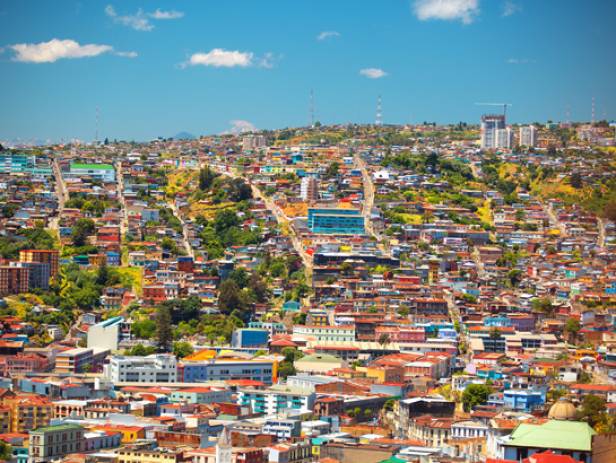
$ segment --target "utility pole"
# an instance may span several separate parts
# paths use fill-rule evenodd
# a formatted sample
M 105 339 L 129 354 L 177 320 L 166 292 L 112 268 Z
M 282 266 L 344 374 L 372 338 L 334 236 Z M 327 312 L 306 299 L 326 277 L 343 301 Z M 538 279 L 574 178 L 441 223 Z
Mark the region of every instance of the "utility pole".
M 310 91 L 310 98 L 309 113 L 311 129 L 315 127 L 315 118 L 314 97 L 314 92 L 312 88 Z
M 96 124 L 95 133 L 95 143 L 98 144 L 99 138 L 99 118 L 100 120 L 99 113 L 99 108 L 97 105 L 96 109 L 95 124 Z

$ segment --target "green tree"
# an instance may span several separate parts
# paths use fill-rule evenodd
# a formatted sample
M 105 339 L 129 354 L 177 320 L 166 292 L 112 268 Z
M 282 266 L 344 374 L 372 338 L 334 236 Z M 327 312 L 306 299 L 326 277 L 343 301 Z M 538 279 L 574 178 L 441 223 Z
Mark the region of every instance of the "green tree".
M 577 417 L 580 420 L 588 422 L 590 426 L 594 427 L 602 421 L 605 420 L 606 410 L 606 401 L 602 397 L 590 394 L 584 396 Z
M 603 212 L 603 216 L 609 220 L 613 222 L 616 222 L 616 199 L 615 199 L 608 202 L 607 203 L 604 208 Z
M 522 280 L 522 277 L 523 273 L 521 270 L 517 269 L 513 269 L 508 272 L 507 277 L 511 286 L 516 287 L 517 287 Z
M 95 226 L 94 222 L 90 219 L 80 218 L 75 223 L 72 228 L 71 233 L 72 242 L 75 247 L 80 247 L 86 245 L 88 237 L 92 235 L 95 231 Z
M 247 271 L 243 268 L 238 268 L 229 273 L 228 278 L 232 280 L 236 283 L 239 288 L 244 288 L 248 286 L 249 280 L 249 276 Z
M 462 401 L 465 412 L 469 412 L 477 405 L 484 404 L 487 402 L 488 398 L 492 391 L 488 385 L 482 384 L 471 384 L 467 386 L 462 395 Z
M 541 312 L 549 316 L 551 316 L 554 312 L 554 308 L 551 301 L 549 297 L 544 297 L 538 298 L 533 299 L 531 303 L 533 310 L 538 311 L 536 312 Z
M 169 308 L 165 306 L 159 306 L 157 313 L 156 322 L 157 328 L 156 332 L 158 349 L 162 352 L 168 352 L 172 341 L 172 323 L 171 314 Z
M 156 351 L 155 347 L 151 346 L 147 346 L 147 347 L 142 344 L 138 344 L 134 346 L 131 349 L 126 352 L 126 355 L 135 356 L 146 356 L 152 354 Z
M 173 344 L 173 352 L 175 356 L 179 359 L 186 357 L 194 352 L 194 348 L 190 343 L 182 341 L 178 341 Z
M 7 461 L 8 461 L 12 460 L 12 449 L 11 445 L 2 440 L 0 440 L 0 460 Z
M 586 371 L 581 371 L 578 378 L 578 382 L 582 384 L 588 384 L 592 382 L 592 375 Z
M 569 318 L 568 318 L 565 324 L 565 330 L 571 339 L 575 340 L 579 331 L 580 331 L 581 327 L 580 321 L 576 318 L 571 317 Z
M 401 305 L 397 311 L 400 316 L 404 318 L 408 317 L 410 310 L 408 306 L 402 305 Z
M 238 311 L 242 314 L 247 310 L 247 303 L 245 297 L 235 281 L 230 279 L 227 279 L 221 283 L 219 288 L 218 303 L 219 310 L 226 315 L 230 314 L 234 311 Z
M 131 331 L 134 336 L 140 339 L 151 339 L 156 334 L 157 326 L 156 322 L 149 318 L 145 318 L 145 319 L 138 321 L 133 322 L 131 326 Z
M 103 260 L 97 271 L 96 281 L 96 285 L 97 284 L 101 286 L 105 286 L 108 284 L 109 276 L 109 271 L 106 262 L 106 260 Z
M 279 364 L 278 371 L 278 376 L 283 379 L 285 379 L 289 376 L 292 376 L 296 374 L 296 370 L 293 364 L 291 363 L 286 362 L 282 362 Z
M 209 190 L 211 186 L 213 181 L 216 177 L 215 173 L 211 171 L 209 165 L 207 165 L 199 171 L 199 189 L 203 191 Z
M 583 179 L 582 175 L 578 172 L 574 172 L 571 176 L 570 179 L 570 183 L 573 188 L 577 189 L 581 189 L 583 186 Z
M 270 295 L 270 292 L 266 283 L 260 276 L 253 272 L 250 277 L 248 283 L 248 287 L 251 291 L 254 296 L 256 302 L 263 303 L 267 301 Z
M 336 160 L 330 164 L 326 170 L 326 175 L 329 177 L 334 177 L 338 175 L 339 171 L 339 164 Z
M 439 158 L 438 154 L 434 151 L 433 151 L 426 157 L 425 164 L 426 168 L 429 168 L 432 173 L 435 173 L 439 164 Z

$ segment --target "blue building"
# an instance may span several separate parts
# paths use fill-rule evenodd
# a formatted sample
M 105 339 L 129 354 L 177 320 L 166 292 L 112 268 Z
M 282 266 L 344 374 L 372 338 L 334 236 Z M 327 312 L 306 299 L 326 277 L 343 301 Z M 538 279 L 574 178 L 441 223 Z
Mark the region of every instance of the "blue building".
M 245 360 L 231 359 L 227 360 L 219 359 L 213 359 L 202 361 L 183 361 L 183 382 L 190 382 L 224 381 L 245 379 L 250 380 L 260 381 L 270 386 L 274 382 L 275 370 L 275 361 L 266 359 Z
M 494 327 L 508 327 L 512 326 L 512 321 L 508 317 L 504 316 L 493 316 L 489 317 L 485 317 L 483 321 L 485 326 Z
M 544 405 L 545 403 L 545 396 L 543 392 L 537 390 L 515 389 L 504 390 L 503 396 L 504 406 L 509 409 L 528 413 L 535 409 Z
M 353 209 L 332 209 L 310 208 L 308 211 L 308 227 L 313 233 L 322 234 L 333 234 L 362 235 L 365 233 L 364 218 L 359 210 Z
M 107 265 L 112 266 L 119 266 L 121 263 L 121 257 L 120 253 L 113 251 L 109 251 L 106 253 Z
M 294 312 L 298 312 L 300 309 L 300 303 L 297 301 L 289 300 L 291 301 L 286 301 L 283 305 L 282 310 L 286 312 L 289 311 Z
M 265 347 L 266 347 L 269 339 L 269 331 L 265 329 L 249 328 L 238 328 L 233 331 L 232 336 L 232 346 L 236 348 Z
M 34 155 L 19 153 L 13 153 L 8 152 L 0 154 L 0 173 L 10 174 L 19 173 L 24 173 L 32 175 L 46 176 L 50 176 L 52 172 L 50 165 L 47 163 L 44 164 L 37 161 L 37 157 Z

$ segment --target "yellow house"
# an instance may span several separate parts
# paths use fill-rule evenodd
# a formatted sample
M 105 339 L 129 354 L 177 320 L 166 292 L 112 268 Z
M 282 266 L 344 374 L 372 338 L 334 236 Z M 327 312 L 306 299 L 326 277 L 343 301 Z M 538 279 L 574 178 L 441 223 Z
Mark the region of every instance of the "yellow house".
M 99 431 L 105 431 L 118 432 L 122 434 L 121 443 L 125 444 L 134 442 L 139 439 L 145 439 L 145 428 L 138 426 L 107 425 L 95 427 L 92 429 Z

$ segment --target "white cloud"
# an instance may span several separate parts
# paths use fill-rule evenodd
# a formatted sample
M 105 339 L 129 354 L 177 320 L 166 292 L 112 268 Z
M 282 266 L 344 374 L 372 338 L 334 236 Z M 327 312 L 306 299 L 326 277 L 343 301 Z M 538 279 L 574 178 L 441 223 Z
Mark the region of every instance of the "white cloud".
M 273 68 L 276 60 L 280 58 L 269 52 L 261 56 L 256 56 L 253 52 L 234 50 L 227 50 L 220 48 L 215 48 L 207 52 L 198 52 L 191 55 L 187 61 L 178 65 L 181 69 L 190 66 L 206 66 L 220 68 L 222 67 L 227 68 L 239 67 L 243 68 L 250 67 L 257 67 L 269 69 Z
M 113 19 L 114 22 L 134 29 L 140 31 L 150 31 L 155 28 L 154 26 L 149 20 L 146 14 L 140 8 L 134 15 L 118 15 L 115 9 L 112 5 L 107 5 L 105 8 L 106 15 Z
M 503 6 L 502 17 L 507 17 L 512 15 L 518 12 L 522 9 L 520 5 L 517 4 L 512 1 L 506 0 Z
M 239 119 L 230 121 L 231 127 L 226 133 L 231 133 L 235 134 L 247 132 L 253 132 L 257 130 L 256 126 L 252 123 L 248 121 Z
M 243 52 L 235 50 L 225 50 L 220 48 L 216 48 L 206 53 L 201 52 L 191 55 L 188 64 L 193 66 L 198 65 L 217 67 L 247 67 L 253 65 L 254 55 L 252 52 Z
M 379 68 L 364 68 L 359 71 L 359 74 L 365 77 L 372 79 L 378 79 L 384 77 L 388 75 L 386 72 Z
M 130 27 L 138 31 L 151 31 L 155 27 L 150 20 L 171 20 L 183 18 L 185 13 L 175 10 L 170 10 L 166 11 L 158 9 L 150 13 L 146 13 L 140 8 L 135 14 L 119 15 L 111 4 L 110 4 L 105 7 L 105 13 L 108 17 L 112 18 L 115 23 Z
M 415 0 L 413 7 L 416 16 L 422 21 L 434 19 L 443 20 L 460 20 L 465 24 L 472 23 L 475 17 L 479 12 L 479 0 Z
M 266 52 L 262 57 L 258 58 L 257 62 L 257 66 L 263 68 L 270 69 L 274 67 L 274 64 L 276 60 L 276 58 L 273 53 L 269 52 Z
M 157 20 L 166 20 L 179 19 L 183 17 L 185 13 L 178 11 L 172 10 L 168 11 L 164 11 L 157 8 L 155 11 L 149 14 L 150 17 Z
M 318 34 L 316 38 L 318 39 L 316 40 L 323 41 L 332 38 L 336 38 L 341 36 L 340 32 L 334 31 L 323 31 Z
M 112 51 L 114 48 L 108 45 L 90 44 L 81 45 L 77 42 L 73 40 L 68 40 L 53 39 L 47 42 L 14 44 L 7 47 L 15 51 L 14 61 L 37 63 L 45 63 L 54 62 L 60 59 L 81 58 L 98 56 L 98 55 Z
M 119 51 L 114 53 L 116 56 L 130 58 L 135 58 L 138 56 L 137 52 L 131 51 Z

